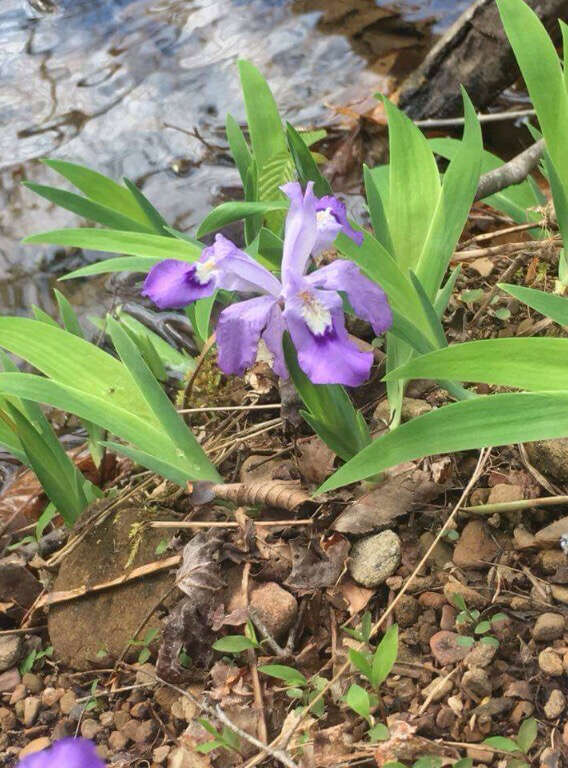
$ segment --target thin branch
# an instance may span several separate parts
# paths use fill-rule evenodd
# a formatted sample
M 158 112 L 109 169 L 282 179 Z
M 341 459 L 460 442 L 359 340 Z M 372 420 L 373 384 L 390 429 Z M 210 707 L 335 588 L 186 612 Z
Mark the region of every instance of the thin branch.
M 495 194 L 509 186 L 518 184 L 524 181 L 531 172 L 537 167 L 545 148 L 544 139 L 540 140 L 505 164 L 481 176 L 478 185 L 475 200 L 480 200 L 491 195 Z
M 494 113 L 480 114 L 476 115 L 481 123 L 489 123 L 510 120 L 514 120 L 526 117 L 534 116 L 536 114 L 534 109 L 526 109 L 528 110 L 509 111 Z M 431 128 L 450 127 L 463 125 L 465 120 L 462 116 L 455 118 L 437 118 L 414 121 L 416 126 L 423 128 Z

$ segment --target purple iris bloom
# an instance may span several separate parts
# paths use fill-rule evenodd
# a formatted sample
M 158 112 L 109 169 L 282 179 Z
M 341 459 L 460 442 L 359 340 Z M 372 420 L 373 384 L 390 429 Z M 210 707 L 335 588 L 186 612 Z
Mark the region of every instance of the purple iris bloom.
M 363 242 L 363 233 L 355 230 L 348 221 L 346 208 L 343 202 L 333 196 L 325 196 L 316 200 L 316 208 L 317 234 L 314 255 L 331 246 L 340 232 L 342 232 L 350 238 L 360 247 Z
M 296 181 L 281 187 L 291 202 L 286 222 L 281 275 L 281 283 L 267 270 L 227 240 L 218 235 L 214 246 L 205 250 L 197 265 L 167 261 L 155 266 L 146 280 L 144 292 L 161 307 L 176 307 L 210 294 L 218 287 L 242 291 L 253 291 L 264 295 L 233 304 L 221 313 L 216 331 L 219 367 L 227 374 L 241 374 L 255 362 L 259 344 L 263 343 L 272 357 L 274 371 L 285 379 L 287 375 L 281 339 L 285 330 L 289 332 L 298 354 L 299 365 L 313 383 L 357 386 L 368 378 L 373 360 L 373 353 L 361 351 L 347 334 L 340 291 L 344 292 L 357 315 L 369 322 L 378 336 L 392 325 L 392 315 L 385 295 L 381 288 L 362 274 L 354 262 L 340 259 L 306 276 L 305 271 L 310 256 L 331 244 L 341 229 L 359 243 L 361 235 L 339 220 L 345 213 L 341 203 L 330 197 L 318 199 L 313 192 L 313 183 L 308 183 L 305 195 Z
M 88 739 L 76 738 L 66 738 L 55 742 L 53 746 L 47 749 L 36 752 L 26 756 L 18 763 L 17 768 L 105 768 L 105 764 L 97 755 L 94 743 Z

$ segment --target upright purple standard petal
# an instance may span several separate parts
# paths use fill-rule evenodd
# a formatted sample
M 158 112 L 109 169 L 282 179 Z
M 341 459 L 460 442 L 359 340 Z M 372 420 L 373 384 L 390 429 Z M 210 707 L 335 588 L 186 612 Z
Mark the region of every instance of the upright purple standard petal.
M 211 295 L 216 290 L 216 274 L 209 274 L 200 267 L 201 262 L 191 263 L 174 259 L 168 259 L 154 265 L 146 277 L 141 295 L 147 296 L 161 309 L 181 308 L 193 301 Z
M 382 334 L 392 326 L 392 313 L 386 295 L 379 285 L 362 274 L 358 266 L 350 261 L 338 259 L 330 264 L 319 269 L 305 278 L 309 284 L 318 288 L 345 292 L 353 309 L 358 316 L 368 321 L 377 335 Z
M 282 280 L 284 284 L 294 281 L 304 273 L 307 262 L 314 249 L 317 235 L 316 222 L 316 206 L 317 200 L 313 192 L 313 182 L 308 182 L 305 194 L 302 193 L 301 187 L 298 182 L 291 182 L 281 187 L 282 191 L 290 198 L 290 205 L 286 220 L 282 264 Z
M 33 753 L 25 757 L 17 764 L 17 768 L 105 768 L 105 764 L 97 755 L 94 743 L 86 739 L 66 738 L 55 742 L 53 746 L 45 750 Z
M 349 338 L 345 328 L 341 299 L 336 292 L 322 291 L 307 287 L 298 294 L 286 297 L 285 321 L 298 354 L 298 364 L 314 384 L 341 384 L 353 387 L 358 386 L 368 379 L 373 361 L 372 353 L 362 352 Z
M 316 206 L 317 228 L 317 236 L 316 243 L 313 250 L 317 253 L 331 246 L 335 240 L 340 231 L 350 238 L 359 246 L 363 244 L 363 233 L 355 230 L 348 221 L 346 209 L 344 203 L 334 196 L 325 196 L 317 200 Z
M 270 320 L 273 309 L 278 308 L 276 299 L 272 296 L 263 296 L 234 304 L 225 309 L 221 314 L 216 329 L 216 338 L 218 350 L 218 366 L 226 374 L 241 374 L 254 363 L 260 338 Z

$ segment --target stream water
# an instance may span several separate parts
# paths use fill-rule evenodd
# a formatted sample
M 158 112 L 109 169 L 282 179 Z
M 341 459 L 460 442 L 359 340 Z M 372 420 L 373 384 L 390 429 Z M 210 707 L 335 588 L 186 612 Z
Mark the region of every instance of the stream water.
M 368 94 L 385 87 L 392 57 L 406 50 L 422 57 L 435 35 L 457 17 L 470 0 L 427 0 L 393 3 L 370 0 L 0 0 L 0 314 L 27 313 L 32 303 L 52 312 L 51 288 L 57 275 L 96 257 L 92 254 L 68 254 L 51 246 L 21 246 L 21 237 L 41 230 L 77 225 L 77 217 L 48 204 L 20 185 L 23 178 L 53 184 L 58 178 L 38 161 L 46 155 L 85 163 L 118 179 L 125 175 L 134 180 L 175 227 L 190 231 L 213 204 L 237 192 L 237 178 L 226 151 L 223 126 L 226 113 L 245 119 L 235 64 L 240 56 L 251 60 L 267 75 L 284 117 L 299 126 L 327 125 L 334 118 L 328 104 L 342 104 L 355 93 Z M 80 312 L 99 311 L 113 299 L 98 280 L 67 282 L 64 289 Z

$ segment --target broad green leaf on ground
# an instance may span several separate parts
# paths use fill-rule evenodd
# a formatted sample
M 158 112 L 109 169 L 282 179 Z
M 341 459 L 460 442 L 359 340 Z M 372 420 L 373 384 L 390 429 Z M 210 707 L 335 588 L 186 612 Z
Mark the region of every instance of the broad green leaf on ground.
M 376 475 L 392 466 L 426 456 L 514 443 L 563 437 L 568 436 L 568 391 L 551 392 L 498 394 L 455 403 L 435 410 L 400 426 L 396 429 L 377 439 L 337 471 L 319 488 L 317 493 L 323 493 Z
M 450 379 L 456 381 L 474 381 L 529 390 L 568 390 L 568 380 L 566 374 L 566 360 L 568 356 L 568 338 L 536 338 L 510 338 L 482 340 L 463 343 L 437 350 L 417 358 L 386 375 L 387 380 L 418 378 Z

